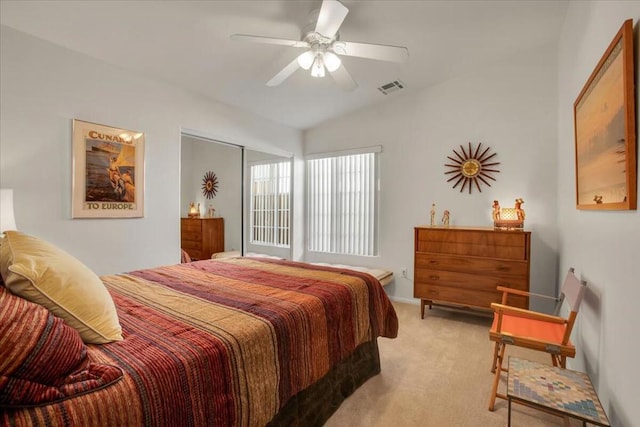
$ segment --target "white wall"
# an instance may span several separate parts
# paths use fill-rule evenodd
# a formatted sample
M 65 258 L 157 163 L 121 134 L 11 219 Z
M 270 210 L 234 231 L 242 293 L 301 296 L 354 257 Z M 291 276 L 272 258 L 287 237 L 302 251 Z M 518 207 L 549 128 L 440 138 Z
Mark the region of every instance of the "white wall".
M 380 257 L 374 258 L 361 258 L 305 253 L 305 260 L 375 265 L 393 270 L 395 282 L 385 288 L 395 299 L 413 299 L 413 226 L 428 224 L 431 204 L 435 202 L 438 222 L 444 209 L 451 211 L 451 225 L 491 226 L 491 204 L 495 198 L 505 206 L 511 206 L 517 196 L 525 200 L 526 228 L 532 231 L 532 254 L 531 289 L 535 292 L 555 295 L 557 250 L 556 235 L 556 160 L 555 155 L 557 140 L 556 115 L 556 51 L 554 46 L 525 52 L 485 70 L 475 70 L 468 75 L 416 93 L 408 93 L 388 102 L 321 125 L 305 133 L 305 154 L 382 144 L 381 165 Z M 470 141 L 475 145 L 480 141 L 498 155 L 493 158 L 500 162 L 497 180 L 491 187 L 481 187 L 483 192 L 461 193 L 446 181 L 444 165 L 454 149 Z M 402 268 L 409 268 L 410 280 L 401 278 Z
M 107 64 L 2 26 L 0 36 L 0 187 L 14 189 L 16 221 L 19 229 L 48 240 L 76 256 L 100 274 L 121 272 L 180 262 L 180 129 L 197 131 L 217 139 L 254 147 L 284 150 L 299 156 L 301 152 L 301 132 Z M 71 219 L 71 122 L 73 118 L 145 132 L 146 142 L 145 217 L 138 219 Z
M 182 135 L 181 177 L 181 217 L 187 217 L 190 203 L 200 203 L 200 212 L 202 216 L 206 216 L 208 207 L 213 206 L 216 216 L 224 218 L 225 240 L 225 251 L 241 250 L 242 232 L 242 148 Z M 215 173 L 219 184 L 217 193 L 212 199 L 208 199 L 203 195 L 202 186 L 204 175 L 208 172 Z
M 613 426 L 632 426 L 640 423 L 638 356 L 640 352 L 640 312 L 637 305 L 640 300 L 640 280 L 638 264 L 640 260 L 640 211 L 597 211 L 575 210 L 575 190 L 573 104 L 594 68 L 625 20 L 631 18 L 634 22 L 635 67 L 636 73 L 636 114 L 640 105 L 638 94 L 637 77 L 640 70 L 638 26 L 640 15 L 640 2 L 603 1 L 598 2 L 570 2 L 559 45 L 558 84 L 558 157 L 560 161 L 558 172 L 558 221 L 560 254 L 559 261 L 561 272 L 573 265 L 580 277 L 588 282 L 588 292 L 580 312 L 574 340 L 578 350 L 577 358 L 568 362 L 573 367 L 588 372 L 597 388 L 601 400 Z

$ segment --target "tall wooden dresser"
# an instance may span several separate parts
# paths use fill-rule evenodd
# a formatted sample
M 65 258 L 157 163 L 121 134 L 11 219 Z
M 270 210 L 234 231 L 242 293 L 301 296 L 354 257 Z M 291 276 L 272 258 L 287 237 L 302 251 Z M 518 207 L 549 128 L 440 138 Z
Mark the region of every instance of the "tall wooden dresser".
M 181 218 L 181 248 L 186 251 L 193 260 L 209 259 L 213 253 L 224 252 L 224 218 Z
M 415 228 L 414 293 L 414 297 L 421 299 L 421 317 L 424 318 L 424 309 L 427 303 L 431 309 L 433 302 L 474 308 L 489 309 L 491 302 L 501 302 L 501 293 L 496 290 L 497 286 L 509 287 L 529 292 L 530 254 L 531 233 L 527 231 L 496 230 L 488 227 L 469 228 L 463 227 L 434 227 L 424 226 Z M 528 308 L 528 297 L 510 297 L 509 304 L 523 308 Z

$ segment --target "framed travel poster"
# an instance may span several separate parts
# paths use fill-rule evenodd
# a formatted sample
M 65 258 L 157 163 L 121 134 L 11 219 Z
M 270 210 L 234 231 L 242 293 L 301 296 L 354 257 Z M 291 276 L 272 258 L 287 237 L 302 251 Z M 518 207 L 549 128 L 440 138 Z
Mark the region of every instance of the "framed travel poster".
M 131 218 L 144 216 L 144 133 L 107 126 L 73 119 L 73 163 L 72 218 Z

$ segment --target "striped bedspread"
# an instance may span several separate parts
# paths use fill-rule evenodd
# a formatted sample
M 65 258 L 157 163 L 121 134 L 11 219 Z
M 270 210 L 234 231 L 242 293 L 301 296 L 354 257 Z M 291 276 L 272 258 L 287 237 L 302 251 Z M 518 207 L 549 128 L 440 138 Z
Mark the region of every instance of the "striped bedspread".
M 206 426 L 262 426 L 269 422 L 290 398 L 325 375 L 332 366 L 350 354 L 360 344 L 380 336 L 393 338 L 397 335 L 398 322 L 393 308 L 379 283 L 367 274 L 286 261 L 258 258 L 229 258 L 169 266 L 101 277 L 115 301 L 125 341 L 101 345 L 89 345 L 89 358 L 94 362 L 119 366 L 125 372 L 123 379 L 109 387 L 55 404 L 9 412 L 3 419 L 12 425 Z

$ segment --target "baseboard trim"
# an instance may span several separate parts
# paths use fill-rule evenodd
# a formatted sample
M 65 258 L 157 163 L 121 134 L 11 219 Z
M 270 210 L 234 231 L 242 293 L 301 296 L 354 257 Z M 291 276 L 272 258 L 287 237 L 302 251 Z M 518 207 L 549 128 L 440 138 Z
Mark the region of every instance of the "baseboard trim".
M 419 305 L 421 300 L 413 298 L 408 298 L 392 296 L 388 296 L 391 301 L 395 302 L 408 303 L 406 304 Z

